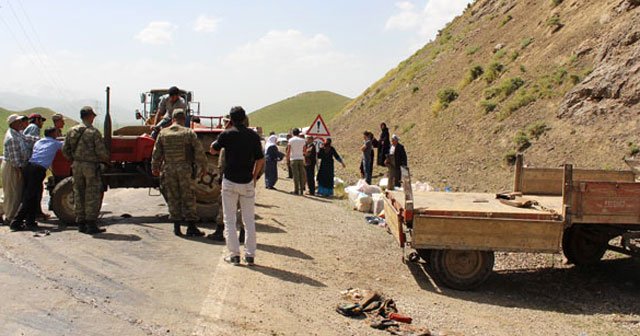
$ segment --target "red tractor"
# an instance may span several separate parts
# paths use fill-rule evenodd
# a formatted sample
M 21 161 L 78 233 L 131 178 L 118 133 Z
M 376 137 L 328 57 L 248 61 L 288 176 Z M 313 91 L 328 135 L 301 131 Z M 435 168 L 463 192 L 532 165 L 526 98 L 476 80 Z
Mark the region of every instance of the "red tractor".
M 127 126 L 111 132 L 111 118 L 109 108 L 109 88 L 107 88 L 107 109 L 104 126 L 104 137 L 107 147 L 110 151 L 110 163 L 106 171 L 102 175 L 104 190 L 116 188 L 159 188 L 159 178 L 152 175 L 151 170 L 151 157 L 155 140 L 149 136 L 152 127 L 155 123 L 155 112 L 162 97 L 168 94 L 168 89 L 154 90 L 141 95 L 143 107 L 143 112 L 136 111 L 136 118 L 145 120 L 145 125 L 137 126 Z M 202 220 L 211 220 L 216 218 L 219 206 L 220 188 L 216 180 L 219 174 L 217 166 L 218 156 L 214 156 L 208 153 L 209 146 L 223 130 L 222 117 L 200 116 L 200 104 L 192 101 L 192 92 L 181 91 L 181 95 L 188 104 L 187 115 L 187 122 L 196 133 L 202 144 L 209 162 L 207 169 L 207 174 L 197 180 L 196 187 L 196 196 L 198 208 L 198 213 Z M 73 193 L 73 180 L 70 162 L 58 151 L 51 168 L 53 174 L 48 178 L 47 187 L 51 197 L 50 208 L 63 223 L 70 224 L 75 224 Z

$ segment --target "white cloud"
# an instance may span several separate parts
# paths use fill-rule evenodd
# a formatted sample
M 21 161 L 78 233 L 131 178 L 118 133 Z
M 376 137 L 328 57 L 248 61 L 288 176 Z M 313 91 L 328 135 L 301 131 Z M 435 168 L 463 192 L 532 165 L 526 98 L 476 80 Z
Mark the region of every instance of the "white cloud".
M 418 9 L 412 2 L 407 1 L 395 3 L 400 12 L 388 18 L 385 26 L 385 30 L 415 31 L 421 39 L 432 39 L 436 34 L 438 30 L 442 28 L 457 15 L 461 14 L 468 3 L 472 2 L 472 0 L 427 0 L 423 10 Z
M 173 33 L 177 28 L 177 26 L 169 22 L 165 21 L 155 21 L 150 23 L 141 31 L 135 35 L 135 38 L 143 43 L 147 44 L 158 45 L 162 45 L 171 43 L 173 39 Z
M 219 19 L 211 17 L 209 17 L 205 15 L 200 15 L 196 20 L 193 26 L 193 30 L 197 32 L 211 33 L 211 32 L 216 32 L 219 21 Z
M 331 41 L 325 34 L 317 34 L 313 36 L 305 36 L 302 32 L 295 30 L 280 31 L 274 30 L 268 33 L 256 41 L 248 43 L 238 49 L 227 57 L 227 62 L 235 64 L 269 64 L 283 66 L 289 66 L 301 64 L 312 66 L 322 63 L 330 63 L 347 56 L 333 50 Z

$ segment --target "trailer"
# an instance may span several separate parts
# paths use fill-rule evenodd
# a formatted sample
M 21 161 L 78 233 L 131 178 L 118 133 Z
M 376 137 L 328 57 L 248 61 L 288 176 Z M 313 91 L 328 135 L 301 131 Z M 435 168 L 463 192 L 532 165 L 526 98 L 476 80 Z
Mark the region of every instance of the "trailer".
M 404 249 L 403 262 L 416 259 L 416 254 L 426 262 L 431 275 L 443 286 L 460 290 L 470 290 L 484 283 L 493 271 L 494 252 L 564 253 L 569 262 L 579 266 L 597 263 L 608 249 L 631 256 L 638 256 L 640 252 L 640 186 L 633 171 L 619 171 L 575 169 L 569 163 L 562 168 L 532 168 L 524 166 L 522 155 L 517 155 L 513 191 L 495 194 L 481 193 L 416 192 L 411 189 L 411 179 L 408 169 L 403 169 L 403 192 L 387 191 L 384 196 L 386 222 L 397 243 Z M 619 244 L 611 245 L 610 240 L 620 237 Z

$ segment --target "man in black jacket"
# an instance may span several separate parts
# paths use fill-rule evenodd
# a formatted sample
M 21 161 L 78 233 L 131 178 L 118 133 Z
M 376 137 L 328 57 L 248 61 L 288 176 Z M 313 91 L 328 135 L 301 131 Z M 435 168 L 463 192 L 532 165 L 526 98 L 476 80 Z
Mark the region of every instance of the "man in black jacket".
M 408 164 L 407 155 L 403 145 L 399 143 L 399 137 L 394 134 L 391 139 L 391 147 L 388 154 L 386 162 L 388 169 L 388 180 L 387 189 L 392 190 L 396 187 L 400 187 L 402 178 L 401 175 L 401 167 L 407 167 Z

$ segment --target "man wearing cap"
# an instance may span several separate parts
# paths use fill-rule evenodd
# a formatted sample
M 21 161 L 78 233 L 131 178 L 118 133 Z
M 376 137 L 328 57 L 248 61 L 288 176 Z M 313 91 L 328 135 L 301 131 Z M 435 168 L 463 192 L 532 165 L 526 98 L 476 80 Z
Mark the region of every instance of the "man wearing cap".
M 291 164 L 292 173 L 294 182 L 294 191 L 291 193 L 298 195 L 303 195 L 306 176 L 305 178 L 304 157 L 304 152 L 305 140 L 300 135 L 300 131 L 297 127 L 292 130 L 293 137 L 289 139 L 286 151 L 286 162 Z
M 156 120 L 162 119 L 153 129 L 151 136 L 155 139 L 162 128 L 167 127 L 171 123 L 173 111 L 179 108 L 186 112 L 187 106 L 185 101 L 180 95 L 180 90 L 176 86 L 172 86 L 168 91 L 169 96 L 162 99 L 157 110 L 156 115 Z
M 226 235 L 226 246 L 230 254 L 223 260 L 234 265 L 240 265 L 240 248 L 236 228 L 237 204 L 240 203 L 242 218 L 245 228 L 245 261 L 249 266 L 254 265 L 256 249 L 255 214 L 255 186 L 264 166 L 264 153 L 262 149 L 260 136 L 245 125 L 247 119 L 245 110 L 239 106 L 231 108 L 230 115 L 233 126 L 227 129 L 219 135 L 215 142 L 211 144 L 210 153 L 216 155 L 223 147 L 225 151 L 225 165 L 222 184 L 222 196 L 224 220 Z
M 36 113 L 32 113 L 34 114 L 30 114 L 28 118 L 30 123 L 23 132 L 25 135 L 29 135 L 37 137 L 40 137 L 40 131 L 45 120 L 47 119 Z
M 4 200 L 3 207 L 5 217 L 9 223 L 15 218 L 22 198 L 23 178 L 22 169 L 26 166 L 31 155 L 31 151 L 34 144 L 39 138 L 25 135 L 21 132 L 25 126 L 24 121 L 26 117 L 15 114 L 11 114 L 7 119 L 7 123 L 9 127 L 5 135 L 4 142 L 4 159 L 2 163 L 2 169 Z
M 186 119 L 186 112 L 182 109 L 175 109 L 172 114 L 173 124 L 159 132 L 152 154 L 152 172 L 154 176 L 160 176 L 160 182 L 169 210 L 170 218 L 174 223 L 174 235 L 182 236 L 181 225 L 186 222 L 188 226 L 186 234 L 190 236 L 202 236 L 205 234 L 197 228 L 196 223 L 199 219 L 197 215 L 195 192 L 195 174 L 184 174 L 192 171 L 194 163 L 200 171 L 199 177 L 206 173 L 207 161 L 201 144 L 193 130 L 184 126 Z
M 59 133 L 58 129 L 54 127 L 50 127 L 45 130 L 45 137 L 37 141 L 33 148 L 33 153 L 26 166 L 22 169 L 24 181 L 22 193 L 22 201 L 18 211 L 15 217 L 10 224 L 11 230 L 18 231 L 25 228 L 29 230 L 37 230 L 38 226 L 36 222 L 36 217 L 40 211 L 40 203 L 42 198 L 43 184 L 46 175 L 46 171 L 50 166 L 58 150 L 62 148 L 62 142 L 55 140 Z
M 51 118 L 54 124 L 54 127 L 58 129 L 59 131 L 59 136 L 62 136 L 62 129 L 63 129 L 65 125 L 64 117 L 62 114 L 56 113 L 58 114 L 54 114 Z
M 82 123 L 71 128 L 67 134 L 62 149 L 63 155 L 72 162 L 74 200 L 75 214 L 79 232 L 93 234 L 104 232 L 106 230 L 98 228 L 96 223 L 101 204 L 102 186 L 100 172 L 100 163 L 108 163 L 110 157 L 101 134 L 93 125 L 96 115 L 91 106 L 84 106 L 80 112 Z
M 394 133 L 391 139 L 391 146 L 385 162 L 388 168 L 388 180 L 387 189 L 392 190 L 396 187 L 401 187 L 401 167 L 406 167 L 408 164 L 407 155 L 403 145 L 399 143 L 399 137 Z

